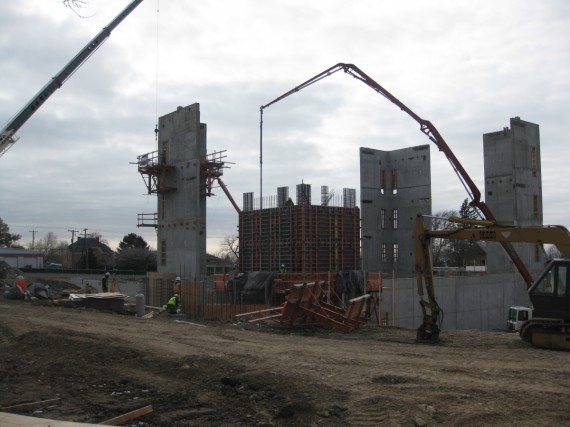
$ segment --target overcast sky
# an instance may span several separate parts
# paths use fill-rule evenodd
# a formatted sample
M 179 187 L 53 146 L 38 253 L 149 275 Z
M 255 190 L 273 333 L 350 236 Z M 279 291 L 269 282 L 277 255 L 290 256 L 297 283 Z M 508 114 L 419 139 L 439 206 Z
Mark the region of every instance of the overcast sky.
M 241 207 L 243 192 L 253 191 L 259 197 L 259 107 L 338 62 L 354 63 L 419 115 L 434 124 L 480 189 L 484 190 L 482 134 L 506 128 L 514 116 L 540 125 L 544 223 L 570 226 L 567 184 L 570 85 L 570 3 L 566 0 L 435 1 L 335 0 L 235 0 L 167 1 L 145 0 L 111 35 L 104 45 L 64 84 L 18 132 L 19 140 L 0 160 L 0 216 L 25 244 L 51 231 L 60 239 L 72 239 L 69 230 L 98 232 L 115 248 L 124 235 L 134 231 L 156 248 L 155 229 L 136 227 L 138 213 L 156 213 L 156 196 L 149 196 L 134 164 L 138 156 L 156 149 L 154 129 L 158 117 L 184 106 L 199 102 L 202 122 L 208 125 L 208 151 L 227 150 L 227 160 L 234 163 L 222 178 Z M 359 146 L 389 150 L 430 143 L 415 121 L 362 83 L 340 72 L 264 110 L 263 195 L 275 194 L 278 186 L 289 186 L 292 196 L 299 182 L 312 183 L 314 204 L 320 200 L 320 185 L 327 185 L 338 193 L 345 187 L 359 189 Z M 126 0 L 93 0 L 77 15 L 59 0 L 0 1 L 2 28 L 0 35 L 0 123 L 4 123 L 17 113 L 79 50 L 131 2 Z M 467 195 L 443 154 L 431 144 L 433 212 L 458 208 Z M 237 234 L 237 214 L 220 189 L 208 202 L 208 251 L 217 252 L 219 242 L 227 235 Z

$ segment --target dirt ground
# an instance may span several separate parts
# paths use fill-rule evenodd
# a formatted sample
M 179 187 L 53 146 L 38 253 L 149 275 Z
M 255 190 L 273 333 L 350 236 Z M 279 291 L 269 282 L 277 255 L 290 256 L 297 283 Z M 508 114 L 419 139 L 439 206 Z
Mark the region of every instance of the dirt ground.
M 471 331 L 443 331 L 439 345 L 415 344 L 415 331 L 407 329 L 368 327 L 349 334 L 324 329 L 284 330 L 276 323 L 196 323 L 180 317 L 163 314 L 150 319 L 79 309 L 35 305 L 26 301 L 0 300 L 0 406 L 60 398 L 57 403 L 22 414 L 61 420 L 96 423 L 151 404 L 154 411 L 130 422 L 131 426 L 528 426 L 570 426 L 570 353 L 529 348 L 515 334 Z

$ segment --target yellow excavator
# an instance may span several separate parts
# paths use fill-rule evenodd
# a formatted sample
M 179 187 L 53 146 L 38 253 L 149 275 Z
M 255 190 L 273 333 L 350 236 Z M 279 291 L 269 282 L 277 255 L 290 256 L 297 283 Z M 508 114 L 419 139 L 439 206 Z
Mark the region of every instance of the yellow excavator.
M 541 274 L 528 288 L 529 295 L 533 308 L 532 318 L 522 325 L 520 335 L 522 340 L 536 347 L 570 351 L 570 233 L 564 226 L 507 226 L 498 224 L 494 221 L 476 220 L 454 217 L 447 218 L 449 222 L 459 224 L 457 228 L 438 230 L 429 230 L 425 228 L 424 217 L 420 214 L 416 219 L 414 234 L 417 280 L 417 287 L 423 314 L 423 322 L 416 332 L 418 341 L 434 342 L 439 339 L 441 311 L 435 297 L 430 249 L 431 239 L 438 238 L 453 240 L 543 244 L 554 244 L 564 258 L 551 260 Z

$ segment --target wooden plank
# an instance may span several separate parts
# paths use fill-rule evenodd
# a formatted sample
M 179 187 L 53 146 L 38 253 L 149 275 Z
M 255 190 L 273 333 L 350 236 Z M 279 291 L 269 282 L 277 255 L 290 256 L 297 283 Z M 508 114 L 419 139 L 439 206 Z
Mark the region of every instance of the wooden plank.
M 149 405 L 130 412 L 99 423 L 101 425 L 109 425 L 116 426 L 132 420 L 139 417 L 147 414 L 153 412 L 153 408 L 152 405 Z
M 258 318 L 252 319 L 247 322 L 251 323 L 261 321 L 274 318 L 280 317 L 283 315 L 280 313 L 278 314 L 272 315 L 260 318 Z
M 52 399 L 33 402 L 14 405 L 4 407 L 0 408 L 0 411 L 23 411 L 28 410 L 35 409 L 51 405 L 61 400 L 60 398 L 56 398 Z
M 267 312 L 274 310 L 279 309 L 279 307 L 275 307 L 271 308 L 260 310 L 244 313 L 237 314 L 233 317 L 241 317 L 248 316 L 256 314 L 259 314 Z
M 174 320 L 174 322 L 178 323 L 189 324 L 195 326 L 206 327 L 206 325 L 194 323 L 192 322 L 178 320 Z
M 22 415 L 0 412 L 0 426 L 13 427 L 74 427 L 93 426 L 97 424 L 94 424 L 55 420 L 51 419 L 32 417 Z

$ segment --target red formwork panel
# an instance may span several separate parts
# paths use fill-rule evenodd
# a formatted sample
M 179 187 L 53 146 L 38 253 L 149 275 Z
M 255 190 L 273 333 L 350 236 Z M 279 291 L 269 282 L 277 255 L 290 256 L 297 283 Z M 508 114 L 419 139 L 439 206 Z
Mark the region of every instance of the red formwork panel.
M 215 289 L 223 290 L 226 289 L 226 284 L 229 277 L 230 276 L 226 273 L 218 273 L 213 275 L 213 284 Z
M 366 292 L 377 292 L 381 291 L 382 285 L 382 274 L 379 272 L 367 272 L 366 275 L 366 289 L 365 287 Z

